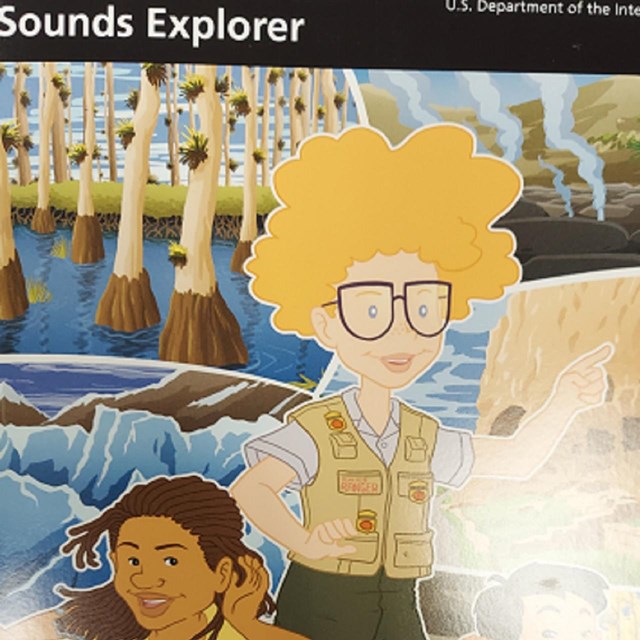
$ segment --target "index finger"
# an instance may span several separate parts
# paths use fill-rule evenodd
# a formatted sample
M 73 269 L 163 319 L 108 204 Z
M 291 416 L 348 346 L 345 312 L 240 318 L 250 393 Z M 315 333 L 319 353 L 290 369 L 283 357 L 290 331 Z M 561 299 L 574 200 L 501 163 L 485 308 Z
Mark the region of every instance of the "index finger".
M 615 353 L 615 346 L 610 342 L 606 342 L 598 347 L 580 356 L 572 362 L 569 368 L 575 368 L 581 372 L 585 372 L 589 369 L 595 366 L 602 365 L 609 361 Z

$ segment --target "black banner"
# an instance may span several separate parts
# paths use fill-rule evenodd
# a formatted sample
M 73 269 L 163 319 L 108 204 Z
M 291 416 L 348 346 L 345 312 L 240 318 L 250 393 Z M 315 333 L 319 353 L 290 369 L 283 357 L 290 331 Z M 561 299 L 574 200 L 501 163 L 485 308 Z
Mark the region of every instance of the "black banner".
M 264 0 L 162 1 L 155 3 L 94 2 L 15 0 L 11 3 L 0 3 L 0 60 L 78 60 L 202 62 L 244 64 L 379 68 L 630 73 L 640 72 L 637 39 L 640 26 L 640 0 L 595 2 L 581 0 L 561 2 L 465 0 L 280 0 L 267 4 Z

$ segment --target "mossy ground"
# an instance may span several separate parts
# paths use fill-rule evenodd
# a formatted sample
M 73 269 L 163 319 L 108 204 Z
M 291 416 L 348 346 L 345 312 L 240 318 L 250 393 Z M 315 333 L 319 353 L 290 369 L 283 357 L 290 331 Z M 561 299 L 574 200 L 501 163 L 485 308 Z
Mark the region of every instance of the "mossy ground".
M 144 214 L 151 217 L 161 218 L 182 215 L 188 186 L 147 185 L 146 190 Z M 97 182 L 92 184 L 92 193 L 96 211 L 100 213 L 119 213 L 122 195 L 122 183 L 106 182 Z M 74 180 L 51 185 L 50 205 L 58 210 L 75 211 L 77 206 L 79 182 Z M 243 189 L 239 186 L 225 187 L 220 186 L 218 192 L 216 213 L 220 215 L 242 216 Z M 37 182 L 26 186 L 11 185 L 12 206 L 18 208 L 35 208 L 37 203 Z M 273 210 L 278 205 L 269 187 L 258 187 L 257 209 L 261 216 Z

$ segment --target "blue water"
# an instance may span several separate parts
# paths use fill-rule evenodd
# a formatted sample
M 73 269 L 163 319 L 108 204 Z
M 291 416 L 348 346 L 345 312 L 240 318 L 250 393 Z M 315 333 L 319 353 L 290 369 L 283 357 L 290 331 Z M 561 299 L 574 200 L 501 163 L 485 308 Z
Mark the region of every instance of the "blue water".
M 213 426 L 191 433 L 183 433 L 173 419 L 140 411 L 120 412 L 109 408 L 97 412 L 91 434 L 78 427 L 48 427 L 30 428 L 6 426 L 0 428 L 0 492 L 4 513 L 11 514 L 11 518 L 4 518 L 0 527 L 0 625 L 11 623 L 38 610 L 49 608 L 61 602 L 54 585 L 63 584 L 82 588 L 94 586 L 109 578 L 110 567 L 101 544 L 102 567 L 98 570 L 76 571 L 69 558 L 61 555 L 59 548 L 66 538 L 66 527 L 97 517 L 99 510 L 110 504 L 132 484 L 162 475 L 197 474 L 227 487 L 244 467 L 241 451 L 243 442 L 252 435 L 277 427 L 278 421 L 266 415 L 255 424 L 223 417 Z M 285 564 L 283 551 L 254 531 L 247 531 L 247 545 L 260 551 L 267 561 L 275 586 L 282 575 Z
M 0 427 L 0 491 L 5 509 L 14 516 L 0 526 L 0 624 L 6 624 L 59 603 L 54 587 L 60 583 L 87 589 L 109 579 L 108 562 L 96 571 L 78 572 L 59 551 L 67 526 L 96 517 L 98 510 L 115 501 L 131 484 L 162 475 L 196 473 L 226 486 L 246 467 L 241 452 L 245 440 L 280 426 L 275 418 L 263 415 L 257 423 L 224 418 L 211 427 L 192 433 L 183 433 L 172 419 L 139 411 L 122 412 L 106 408 L 97 413 L 90 434 L 80 427 Z M 445 426 L 473 429 L 477 415 L 475 404 L 485 357 L 488 331 L 501 313 L 502 303 L 483 306 L 472 319 L 449 331 L 441 358 L 419 380 L 399 394 L 407 401 L 439 418 Z M 0 377 L 50 415 L 89 392 L 113 393 L 154 384 L 171 373 L 173 368 L 126 360 L 107 363 L 93 358 L 65 360 L 64 355 L 47 361 L 0 363 Z M 88 344 L 109 350 L 113 345 L 99 340 L 102 332 L 87 330 L 86 310 L 95 305 L 89 304 L 78 313 L 77 327 L 68 319 L 76 313 L 70 300 L 78 300 L 78 292 L 67 291 L 67 305 L 54 299 L 50 305 L 34 306 L 22 323 L 24 335 L 35 340 L 39 328 L 47 327 L 48 340 L 41 340 L 52 348 L 59 342 L 74 345 L 73 331 L 89 333 Z M 246 544 L 264 556 L 272 577 L 272 592 L 276 589 L 287 563 L 283 551 L 255 530 L 247 526 Z M 239 295 L 238 317 L 256 316 L 255 339 L 262 339 L 267 316 L 260 307 L 250 307 L 243 279 L 227 276 L 230 291 L 228 298 L 233 307 Z M 259 362 L 269 361 L 272 369 L 285 370 L 298 353 L 318 349 L 309 344 L 299 343 L 296 352 L 272 344 L 275 335 L 266 341 L 266 355 L 255 359 Z M 65 261 L 54 259 L 34 267 L 51 281 L 54 295 L 65 295 L 64 283 L 56 289 L 55 278 L 81 269 Z M 353 381 L 347 372 L 340 368 L 327 389 L 334 392 Z M 98 265 L 87 270 L 97 273 L 96 282 L 105 281 L 110 269 Z M 23 239 L 44 245 L 44 240 L 22 230 Z M 299 507 L 295 493 L 284 497 L 294 511 Z M 144 350 L 147 336 L 137 338 L 136 344 Z M 279 354 L 283 359 L 274 364 L 270 358 Z M 219 260 L 229 256 L 218 250 Z M 162 243 L 152 243 L 160 252 Z M 104 544 L 99 553 L 105 558 Z
M 7 624 L 60 602 L 53 586 L 61 583 L 87 589 L 109 578 L 108 563 L 96 571 L 78 572 L 59 551 L 67 526 L 96 517 L 98 510 L 113 502 L 130 484 L 161 475 L 196 473 L 226 486 L 245 468 L 241 450 L 245 440 L 281 425 L 275 418 L 263 415 L 256 424 L 227 418 L 195 433 L 183 433 L 172 419 L 136 411 L 122 413 L 112 409 L 98 411 L 90 434 L 80 427 L 0 427 L 0 491 L 5 509 L 14 517 L 0 526 L 0 624 Z M 49 282 L 55 298 L 47 305 L 34 305 L 21 323 L 12 323 L 15 346 L 44 345 L 53 352 L 65 344 L 72 349 L 82 339 L 88 348 L 113 355 L 116 342 L 139 355 L 152 358 L 156 348 L 150 330 L 127 340 L 90 325 L 96 297 L 91 293 L 103 286 L 111 270 L 106 264 L 80 268 L 67 261 L 51 258 L 48 248 L 52 239 L 33 236 L 27 229 L 18 229 L 19 244 L 29 248 L 23 255 L 27 274 L 38 274 Z M 477 416 L 476 404 L 489 330 L 503 312 L 504 302 L 476 306 L 473 317 L 449 330 L 441 358 L 417 381 L 399 394 L 408 402 L 436 416 L 446 426 L 473 430 Z M 65 405 L 90 392 L 114 393 L 153 384 L 173 372 L 171 365 L 156 367 L 141 361 L 104 362 L 93 358 L 65 360 L 62 355 L 49 361 L 0 363 L 0 377 L 51 416 Z M 294 340 L 292 348 L 268 327 L 268 311 L 248 297 L 244 277 L 229 275 L 225 266 L 233 247 L 215 243 L 214 250 L 225 296 L 245 328 L 250 325 L 253 344 L 260 343 L 259 353 L 252 346 L 252 368 L 288 374 L 315 352 L 326 363 L 326 355 L 312 344 Z M 287 563 L 283 551 L 249 526 L 245 542 L 264 556 L 272 577 L 272 592 L 277 587 Z M 150 271 L 161 308 L 165 314 L 172 280 L 163 243 L 150 242 L 145 257 L 163 259 Z M 354 381 L 348 372 L 339 368 L 327 390 L 333 393 Z M 298 506 L 296 494 L 287 493 L 284 497 L 295 513 Z M 106 244 L 111 257 L 113 238 Z
M 109 578 L 108 563 L 97 571 L 78 572 L 59 550 L 67 526 L 93 518 L 134 483 L 162 475 L 196 473 L 226 486 L 245 468 L 241 447 L 247 439 L 281 425 L 272 416 L 262 416 L 256 423 L 226 418 L 195 433 L 183 433 L 172 419 L 137 411 L 124 413 L 105 408 L 97 413 L 90 434 L 80 427 L 0 427 L 0 492 L 4 507 L 13 517 L 0 525 L 0 624 L 7 624 L 60 602 L 53 586 L 61 583 L 87 589 Z M 128 336 L 93 324 L 96 306 L 111 273 L 116 244 L 114 234 L 105 236 L 106 259 L 97 265 L 79 266 L 51 255 L 54 243 L 71 240 L 70 230 L 59 230 L 54 236 L 39 236 L 20 226 L 14 232 L 26 277 L 40 279 L 52 293 L 51 302 L 31 305 L 23 319 L 0 324 L 0 352 L 23 354 L 72 354 L 72 360 L 54 356 L 49 360 L 0 362 L 0 381 L 5 381 L 50 416 L 87 393 L 113 394 L 158 383 L 174 371 L 173 365 L 144 362 L 156 359 L 160 326 Z M 477 419 L 476 403 L 490 329 L 504 312 L 504 300 L 497 303 L 475 305 L 472 317 L 450 327 L 440 359 L 415 383 L 399 393 L 403 399 L 437 417 L 446 426 L 473 430 Z M 269 325 L 270 308 L 255 302 L 248 292 L 246 277 L 228 272 L 234 244 L 214 241 L 212 249 L 222 294 L 240 322 L 251 360 L 243 370 L 275 380 L 292 381 L 302 374 L 318 381 L 330 357 L 313 342 L 279 334 Z M 167 259 L 167 242 L 147 240 L 144 259 L 164 322 L 173 286 L 174 268 Z M 264 556 L 272 577 L 272 592 L 277 587 L 286 565 L 284 551 L 248 526 L 246 544 Z M 340 368 L 332 377 L 326 392 L 334 392 L 353 382 L 351 374 Z M 126 356 L 144 359 L 104 363 L 91 355 Z M 294 512 L 299 506 L 295 494 L 284 494 Z
M 52 296 L 51 302 L 32 304 L 24 317 L 10 322 L 0 322 L 0 353 L 59 354 L 85 354 L 158 359 L 158 337 L 168 312 L 174 279 L 174 268 L 167 258 L 167 241 L 145 240 L 144 259 L 162 317 L 162 324 L 133 334 L 119 333 L 94 324 L 95 310 L 112 270 L 116 245 L 114 234 L 106 235 L 104 240 L 106 257 L 99 264 L 80 266 L 67 259 L 56 258 L 51 255 L 54 243 L 63 239 L 71 243 L 71 230 L 60 230 L 48 237 L 35 234 L 25 227 L 17 227 L 14 232 L 26 279 L 32 278 L 45 283 Z M 301 374 L 318 381 L 329 360 L 329 355 L 312 342 L 277 333 L 269 324 L 270 308 L 255 301 L 248 293 L 248 280 L 244 275 L 230 273 L 229 265 L 234 248 L 233 243 L 215 241 L 213 248 L 214 261 L 222 295 L 239 321 L 250 358 L 250 362 L 239 370 L 285 382 L 299 381 Z

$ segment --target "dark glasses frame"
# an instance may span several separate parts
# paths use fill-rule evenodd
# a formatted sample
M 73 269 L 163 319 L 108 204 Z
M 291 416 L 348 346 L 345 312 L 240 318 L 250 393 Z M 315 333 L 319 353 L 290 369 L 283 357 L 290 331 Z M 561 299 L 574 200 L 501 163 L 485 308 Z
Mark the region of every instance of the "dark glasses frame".
M 368 341 L 378 340 L 389 332 L 395 322 L 395 300 L 403 300 L 405 320 L 414 332 L 423 337 L 434 337 L 442 333 L 450 323 L 452 286 L 450 282 L 438 280 L 418 280 L 403 283 L 403 294 L 394 295 L 394 283 L 387 281 L 360 281 L 337 286 L 338 299 L 322 304 L 322 308 L 337 304 L 339 316 L 344 327 L 352 336 L 358 339 Z M 359 335 L 352 330 L 345 319 L 342 304 L 342 297 L 343 291 L 353 288 L 358 288 L 368 286 L 384 287 L 390 289 L 391 301 L 391 315 L 388 327 L 381 333 L 373 337 L 364 337 Z M 407 305 L 408 288 L 416 285 L 438 285 L 447 287 L 447 309 L 444 323 L 441 329 L 433 333 L 423 333 L 415 327 L 410 318 Z

